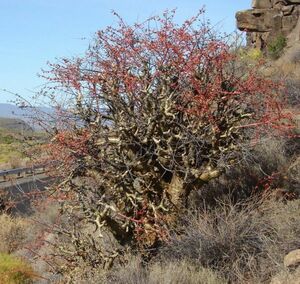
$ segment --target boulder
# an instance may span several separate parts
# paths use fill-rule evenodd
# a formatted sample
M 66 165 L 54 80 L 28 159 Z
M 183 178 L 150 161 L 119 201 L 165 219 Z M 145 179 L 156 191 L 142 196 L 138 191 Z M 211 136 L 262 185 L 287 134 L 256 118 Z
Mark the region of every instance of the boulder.
M 271 279 L 270 284 L 300 284 L 300 249 L 299 249 L 292 251 L 284 257 L 284 265 L 286 269 L 283 270 L 278 274 Z
M 294 269 L 300 266 L 300 249 L 292 251 L 290 253 L 285 256 L 284 261 L 284 265 L 286 268 L 290 268 Z
M 294 272 L 292 272 L 284 271 L 280 273 L 271 279 L 271 280 L 270 284 L 300 284 L 300 269 L 299 269 Z

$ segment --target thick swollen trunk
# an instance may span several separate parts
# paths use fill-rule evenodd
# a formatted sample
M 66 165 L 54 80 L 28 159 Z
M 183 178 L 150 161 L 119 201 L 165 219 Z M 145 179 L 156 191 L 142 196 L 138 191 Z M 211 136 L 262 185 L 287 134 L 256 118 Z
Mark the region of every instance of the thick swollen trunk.
M 169 198 L 171 202 L 175 207 L 177 209 L 183 208 L 182 207 L 186 201 L 187 197 L 186 186 L 184 186 L 184 182 L 182 178 L 175 174 L 174 173 L 171 182 L 168 187 L 167 192 Z
M 206 183 L 213 179 L 214 179 L 220 176 L 221 172 L 218 170 L 214 170 L 210 169 L 208 170 L 203 172 L 195 177 L 195 182 L 193 183 L 187 183 L 189 184 L 184 183 L 184 180 L 175 173 L 173 175 L 170 183 L 167 189 L 167 193 L 169 197 L 170 200 L 177 210 L 182 209 L 187 207 L 188 199 L 191 192 L 191 191 L 196 190 L 200 188 Z

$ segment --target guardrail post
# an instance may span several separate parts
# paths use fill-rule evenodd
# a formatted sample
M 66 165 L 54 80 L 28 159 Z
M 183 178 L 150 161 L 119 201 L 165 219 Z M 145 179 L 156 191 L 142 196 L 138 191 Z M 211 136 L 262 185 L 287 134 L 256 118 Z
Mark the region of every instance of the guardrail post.
M 3 170 L 1 171 L 0 169 L 0 177 L 2 177 L 4 182 L 8 180 L 6 179 L 10 176 L 13 176 L 18 178 L 22 177 L 26 177 L 26 175 L 33 175 L 37 172 L 39 175 L 41 172 L 40 173 L 41 169 L 43 174 L 45 172 L 46 166 L 45 164 L 41 164 L 43 165 L 39 165 L 30 167 L 13 169 Z

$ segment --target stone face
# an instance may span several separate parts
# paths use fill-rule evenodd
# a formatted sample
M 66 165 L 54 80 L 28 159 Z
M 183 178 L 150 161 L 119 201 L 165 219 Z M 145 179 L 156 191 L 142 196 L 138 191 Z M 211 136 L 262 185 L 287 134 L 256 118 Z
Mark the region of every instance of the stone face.
M 244 30 L 249 32 L 253 31 L 254 32 L 258 31 L 261 32 L 266 32 L 271 30 L 274 25 L 274 17 L 276 16 L 280 16 L 280 15 L 277 10 L 271 9 L 251 9 L 253 10 L 248 10 L 239 12 L 236 14 L 237 24 L 237 25 L 240 30 Z
M 295 250 L 286 255 L 284 259 L 284 266 L 287 268 L 296 268 L 300 266 L 300 249 L 296 250 Z
M 237 27 L 241 30 L 247 32 L 247 41 L 248 45 L 256 48 L 263 49 L 273 40 L 280 36 L 288 37 L 297 25 L 300 13 L 300 0 L 252 0 L 252 5 L 253 9 L 242 11 L 236 13 Z

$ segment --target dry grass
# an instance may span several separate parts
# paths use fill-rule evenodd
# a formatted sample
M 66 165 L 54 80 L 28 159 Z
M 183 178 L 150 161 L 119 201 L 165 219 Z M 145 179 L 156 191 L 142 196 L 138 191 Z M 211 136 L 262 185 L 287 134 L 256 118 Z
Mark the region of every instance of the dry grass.
M 14 134 L 12 134 L 9 130 L 0 128 L 0 165 L 3 164 L 7 164 L 10 162 L 14 162 L 15 160 L 19 160 L 23 158 L 23 154 L 21 152 L 21 146 L 20 141 L 16 138 Z
M 25 219 L 18 217 L 12 217 L 6 214 L 2 214 L 1 216 L 0 214 L 0 252 L 3 253 L 11 253 L 21 248 L 24 243 L 27 236 L 26 231 L 28 227 L 29 222 Z
M 16 163 L 13 161 L 17 160 L 21 161 L 23 157 L 21 152 L 17 150 L 21 147 L 20 146 L 19 144 L 12 143 L 14 144 L 0 144 L 0 165 L 3 164 Z
M 169 263 L 157 262 L 146 267 L 143 266 L 141 260 L 138 258 L 132 258 L 128 264 L 123 267 L 119 267 L 107 275 L 103 283 L 112 284 L 129 284 L 127 283 L 136 284 L 200 284 L 204 283 L 209 284 L 222 284 L 227 282 L 209 269 L 193 265 L 185 261 L 177 261 Z
M 186 261 L 176 261 L 168 263 L 162 262 L 156 262 L 146 265 L 143 262 L 140 257 L 135 257 L 131 256 L 125 265 L 118 265 L 114 267 L 114 269 L 108 272 L 100 269 L 89 273 L 85 269 L 79 268 L 76 275 L 73 275 L 73 282 L 82 284 L 86 283 L 95 284 L 101 283 L 106 284 L 182 284 L 222 284 L 227 283 L 227 281 L 211 270 L 203 267 L 196 266 Z M 81 273 L 84 272 L 85 276 Z

